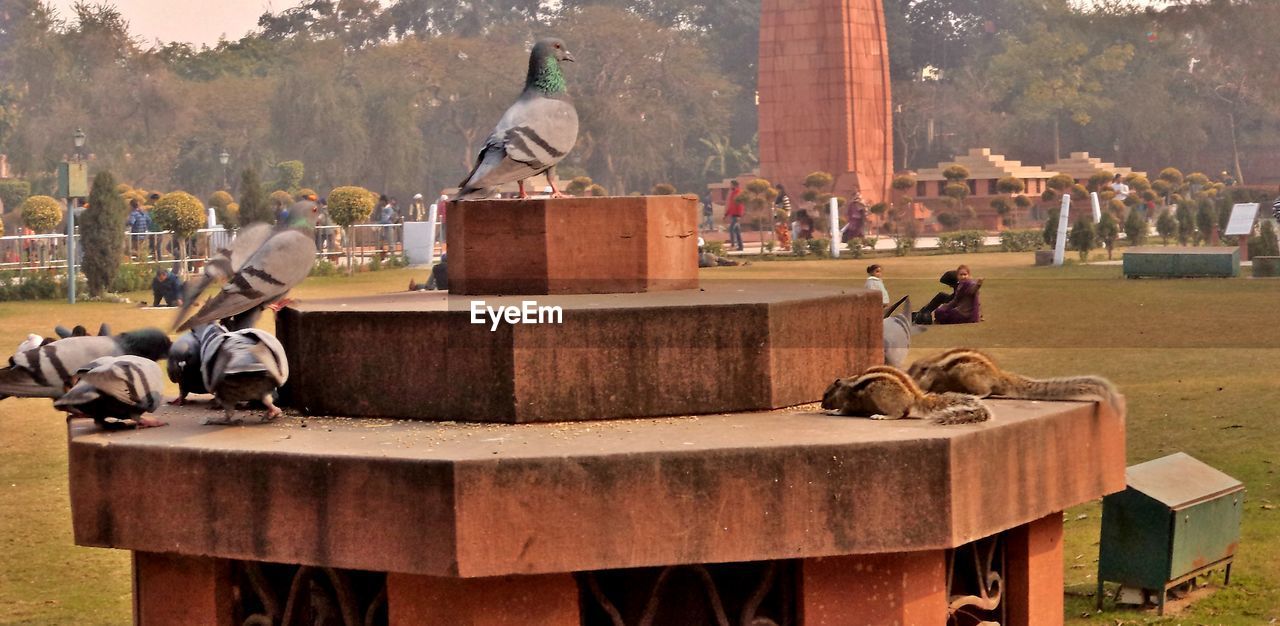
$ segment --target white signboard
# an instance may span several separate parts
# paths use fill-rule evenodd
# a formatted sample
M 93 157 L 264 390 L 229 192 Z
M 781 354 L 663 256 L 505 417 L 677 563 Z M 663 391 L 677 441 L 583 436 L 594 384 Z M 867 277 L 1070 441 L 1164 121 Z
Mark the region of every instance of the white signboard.
M 1256 218 L 1259 207 L 1258 203 L 1234 204 L 1224 235 L 1230 236 L 1243 235 L 1249 235 L 1252 231 L 1253 225 Z
M 1093 220 L 1095 224 L 1100 223 L 1101 217 L 1101 210 L 1099 197 L 1097 192 L 1091 192 L 1091 204 L 1093 215 Z

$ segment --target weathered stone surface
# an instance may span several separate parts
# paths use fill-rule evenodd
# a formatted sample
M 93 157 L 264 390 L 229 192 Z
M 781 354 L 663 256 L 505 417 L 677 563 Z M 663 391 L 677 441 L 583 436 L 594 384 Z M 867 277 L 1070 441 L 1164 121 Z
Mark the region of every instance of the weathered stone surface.
M 465 201 L 450 204 L 448 211 L 448 266 L 450 292 L 471 295 L 522 294 L 529 295 L 638 292 L 690 289 L 698 287 L 696 254 L 699 213 L 696 196 L 645 196 L 629 197 Z
M 764 0 L 761 7 L 759 93 L 760 173 L 774 183 L 785 183 L 796 198 L 806 175 L 818 169 L 835 175 L 835 192 L 844 195 L 859 187 L 868 204 L 888 200 L 893 151 L 889 64 L 883 7 L 880 0 Z
M 472 626 L 580 626 L 578 587 L 571 573 L 562 574 L 472 579 L 464 579 L 409 575 L 392 573 L 387 580 L 389 623 L 393 626 L 444 624 Z
M 1063 566 L 1063 518 L 1061 513 L 1054 513 L 1012 530 L 1005 534 L 1006 557 L 1005 584 L 1006 614 L 1009 626 L 1051 626 L 1063 624 L 1064 603 L 1062 591 L 1064 583 Z
M 134 599 L 134 623 L 138 626 L 168 626 L 178 624 L 186 626 L 223 626 L 233 621 L 235 599 L 230 578 L 230 566 L 226 560 L 185 555 L 136 552 L 133 561 Z
M 817 401 L 831 380 L 882 362 L 880 298 L 864 289 L 780 281 L 724 281 L 693 291 L 627 294 L 552 296 L 538 298 L 538 304 L 563 306 L 563 324 L 507 325 L 472 324 L 469 308 L 474 298 L 422 292 L 329 301 L 302 302 L 282 312 L 276 327 L 292 363 L 287 392 L 289 403 L 312 414 L 517 423 L 712 413 L 776 408 Z M 488 307 L 520 305 L 521 297 L 484 297 Z
M 70 434 L 70 486 L 75 539 L 81 545 L 441 576 L 481 577 L 650 566 L 941 550 L 995 534 L 1124 488 L 1124 417 L 1093 403 L 993 400 L 994 419 L 986 424 L 942 427 L 920 420 L 886 422 L 797 411 L 565 424 L 483 425 L 368 420 L 287 418 L 277 423 L 234 427 L 199 426 L 205 407 L 164 408 L 159 416 L 171 426 L 134 432 L 102 433 L 85 420 L 73 421 Z
M 863 555 L 808 559 L 801 561 L 801 626 L 881 626 L 890 624 L 907 625 L 939 625 L 947 623 L 947 564 L 945 550 L 934 550 L 901 554 Z

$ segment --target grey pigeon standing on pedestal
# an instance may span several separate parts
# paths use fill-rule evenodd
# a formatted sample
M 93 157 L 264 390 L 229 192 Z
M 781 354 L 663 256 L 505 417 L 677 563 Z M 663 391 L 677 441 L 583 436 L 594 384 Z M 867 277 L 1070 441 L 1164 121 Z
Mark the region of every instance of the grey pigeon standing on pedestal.
M 54 402 L 54 407 L 67 412 L 72 416 L 87 416 L 108 428 L 141 428 L 163 426 L 164 422 L 142 417 L 143 413 L 154 412 L 162 401 L 164 384 L 159 367 L 153 360 L 127 355 L 116 357 L 102 357 L 87 364 L 76 372 L 77 382 L 67 393 Z
M 475 166 L 452 200 L 482 199 L 491 196 L 499 186 L 512 182 L 519 182 L 521 198 L 525 197 L 524 180 L 546 172 L 555 197 L 562 195 L 554 186 L 554 168 L 575 145 L 578 131 L 578 117 L 566 87 L 560 62 L 575 60 L 560 39 L 542 39 L 536 43 L 531 53 L 525 87 L 518 100 L 505 112 L 479 154 Z
M 314 263 L 316 251 L 313 234 L 319 206 L 310 201 L 300 201 L 290 208 L 287 221 L 273 228 L 264 224 L 253 224 L 242 229 L 230 246 L 219 251 L 213 260 L 206 264 L 203 275 L 188 289 L 177 319 L 181 321 L 200 293 L 216 280 L 228 280 L 222 289 L 195 314 L 177 327 L 178 332 L 224 319 L 228 328 L 236 330 L 253 326 L 264 307 L 275 304 L 308 276 Z
M 225 414 L 223 420 L 207 419 L 205 424 L 230 424 L 239 422 L 235 418 L 235 406 L 240 401 L 261 400 L 268 410 L 263 422 L 281 416 L 282 411 L 274 405 L 271 393 L 288 379 L 288 363 L 283 347 L 273 335 L 262 330 L 253 328 L 232 332 L 221 332 L 221 327 L 213 326 L 214 330 L 203 333 L 201 337 L 200 353 L 201 369 L 205 388 L 215 395 Z
M 100 357 L 131 355 L 157 360 L 166 358 L 171 345 L 169 338 L 159 329 L 144 329 L 113 336 L 91 336 L 69 337 L 17 354 L 10 358 L 10 366 L 0 370 L 0 399 L 12 396 L 23 397 L 44 397 L 56 399 L 62 396 L 73 383 L 72 376 L 81 368 Z
M 188 394 L 195 393 L 204 394 L 209 392 L 204 384 L 201 366 L 200 346 L 211 333 L 216 335 L 227 331 L 219 325 L 211 324 L 198 327 L 181 335 L 173 343 L 168 355 L 167 372 L 170 381 L 177 383 L 179 387 L 179 396 L 170 404 L 185 405 Z

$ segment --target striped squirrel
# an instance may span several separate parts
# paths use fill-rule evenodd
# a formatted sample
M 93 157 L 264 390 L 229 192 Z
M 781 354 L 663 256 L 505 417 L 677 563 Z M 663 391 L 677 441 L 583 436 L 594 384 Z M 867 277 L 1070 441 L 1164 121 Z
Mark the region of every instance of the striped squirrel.
M 956 348 L 931 357 L 916 360 L 907 371 L 922 389 L 936 393 L 953 392 L 971 394 L 981 397 L 996 395 L 1010 398 L 1042 400 L 1090 400 L 1105 401 L 1118 411 L 1122 408 L 1122 398 L 1108 380 L 1097 376 L 1082 376 L 1046 379 L 1034 379 L 1002 370 L 986 353 L 970 348 Z
M 935 423 L 946 425 L 980 422 L 990 420 L 990 410 L 975 396 L 952 393 L 938 394 L 923 392 L 905 372 L 891 366 L 872 366 L 858 376 L 835 380 L 824 393 L 822 409 L 837 410 L 844 415 L 864 415 L 876 419 L 901 419 L 913 414 L 926 418 L 932 418 Z

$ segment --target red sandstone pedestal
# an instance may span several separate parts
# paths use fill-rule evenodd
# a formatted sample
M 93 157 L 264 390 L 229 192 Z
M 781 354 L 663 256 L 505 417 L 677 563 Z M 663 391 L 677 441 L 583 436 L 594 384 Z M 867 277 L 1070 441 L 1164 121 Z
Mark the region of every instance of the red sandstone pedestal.
M 693 196 L 639 196 L 628 197 L 463 201 L 449 206 L 448 261 L 450 292 L 463 295 L 620 293 L 690 289 L 697 288 L 697 199 Z

